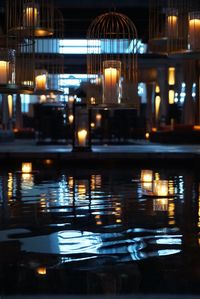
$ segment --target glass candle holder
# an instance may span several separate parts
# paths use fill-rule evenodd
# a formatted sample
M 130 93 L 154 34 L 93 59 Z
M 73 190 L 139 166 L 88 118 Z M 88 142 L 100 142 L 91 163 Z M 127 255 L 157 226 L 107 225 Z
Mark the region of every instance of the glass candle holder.
M 46 70 L 36 70 L 35 73 L 35 87 L 36 91 L 39 90 L 46 90 L 47 88 L 47 78 L 48 74 Z
M 169 195 L 168 186 L 168 181 L 166 180 L 154 180 L 153 185 L 153 194 L 156 196 L 160 197 L 164 197 Z
M 0 48 L 0 85 L 14 84 L 15 82 L 15 50 L 12 49 Z
M 108 105 L 116 104 L 120 104 L 121 102 L 121 89 L 120 91 L 121 85 L 121 61 L 109 60 L 103 62 L 103 104 Z
M 191 50 L 200 50 L 200 11 L 194 11 L 189 13 L 189 22 L 188 33 L 188 37 L 189 45 Z
M 90 135 L 89 116 L 89 112 L 87 108 L 86 104 L 79 103 L 75 103 L 73 109 L 73 117 L 74 115 L 73 122 L 74 132 L 73 137 L 74 135 L 73 142 L 73 151 L 86 151 L 90 150 Z

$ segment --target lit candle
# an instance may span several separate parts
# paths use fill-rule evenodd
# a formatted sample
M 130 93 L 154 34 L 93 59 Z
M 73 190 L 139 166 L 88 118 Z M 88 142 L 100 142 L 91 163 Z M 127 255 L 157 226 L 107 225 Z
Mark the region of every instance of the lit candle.
M 169 192 L 168 194 L 168 181 L 166 180 L 155 180 L 153 183 L 153 192 L 155 196 L 168 196 Z
M 74 116 L 72 114 L 68 116 L 69 123 L 72 124 L 74 120 Z
M 189 22 L 189 41 L 190 47 L 193 51 L 194 50 L 200 49 L 200 13 L 197 13 L 198 12 L 191 14 Z M 198 14 L 198 16 L 196 15 Z
M 104 79 L 103 92 L 103 100 L 104 104 L 115 104 L 119 103 L 120 99 L 120 76 L 121 62 L 119 61 L 104 61 L 103 72 Z M 116 68 L 115 66 L 116 64 Z
M 93 97 L 90 98 L 90 103 L 94 105 L 96 103 L 96 99 Z
M 8 95 L 8 104 L 9 118 L 12 118 L 13 106 L 13 100 L 12 95 Z
M 7 84 L 8 82 L 8 78 L 9 66 L 9 62 L 7 61 L 0 61 L 0 84 Z
M 160 96 L 156 96 L 155 99 L 155 115 L 156 121 L 158 121 L 160 108 L 161 98 Z
M 141 181 L 144 182 L 152 182 L 153 178 L 153 171 L 151 170 L 142 170 L 141 173 Z
M 153 175 L 153 171 L 149 170 L 142 170 L 141 173 L 141 181 L 142 185 L 141 186 L 143 191 L 145 192 L 148 191 L 146 192 L 151 192 L 152 190 L 152 185 Z
M 36 89 L 39 90 L 46 90 L 46 88 L 47 78 L 45 74 L 41 75 L 36 76 L 35 80 L 36 82 Z
M 86 142 L 87 132 L 84 128 L 83 130 L 78 131 L 78 145 L 80 146 L 84 146 L 82 147 L 86 146 Z
M 31 173 L 32 171 L 32 163 L 30 162 L 23 162 L 22 165 L 22 173 Z
M 100 113 L 97 113 L 96 116 L 96 126 L 99 127 L 101 126 L 101 122 L 102 116 Z

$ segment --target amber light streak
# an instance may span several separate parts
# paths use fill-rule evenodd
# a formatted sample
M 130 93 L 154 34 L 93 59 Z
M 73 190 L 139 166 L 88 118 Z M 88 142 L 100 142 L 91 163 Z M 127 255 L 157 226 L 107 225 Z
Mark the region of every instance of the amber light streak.
M 177 38 L 178 36 L 178 17 L 174 15 L 169 15 L 167 18 L 167 34 L 169 38 Z
M 9 62 L 7 61 L 0 61 L 0 84 L 7 84 L 8 82 L 8 78 L 9 66 Z
M 87 130 L 84 129 L 77 132 L 79 133 L 77 134 L 78 136 L 78 145 L 83 147 L 86 146 Z
M 200 18 L 195 18 L 191 18 L 189 21 L 189 40 L 190 46 L 192 50 L 200 49 Z M 199 12 L 199 17 L 200 17 L 200 13 Z
M 30 27 L 37 26 L 38 24 L 39 19 L 38 21 L 39 14 L 38 9 L 35 7 L 33 7 L 29 6 L 25 8 L 24 13 L 24 26 L 26 26 Z

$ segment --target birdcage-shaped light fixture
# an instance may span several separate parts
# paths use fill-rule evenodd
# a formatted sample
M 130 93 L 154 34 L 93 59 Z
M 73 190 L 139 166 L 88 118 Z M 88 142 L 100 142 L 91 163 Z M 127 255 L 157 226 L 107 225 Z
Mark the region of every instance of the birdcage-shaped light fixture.
M 188 53 L 195 52 L 200 50 L 200 4 L 198 0 L 181 0 L 183 1 L 175 0 L 150 0 L 149 27 L 149 43 L 150 51 L 154 52 L 169 53 L 173 54 L 174 53 Z
M 8 0 L 8 23 L 9 31 L 15 35 L 19 31 L 21 35 L 27 36 L 29 33 L 29 31 L 32 31 L 32 34 L 37 37 L 40 37 L 52 35 L 54 31 L 53 28 L 54 11 L 53 6 L 53 0 Z
M 101 107 L 133 107 L 137 105 L 137 31 L 134 24 L 126 15 L 115 12 L 110 12 L 99 16 L 92 22 L 88 29 L 87 36 L 88 45 L 87 62 L 87 68 L 88 78 L 92 75 L 96 77 L 88 82 L 87 91 L 87 101 L 90 107 L 96 106 Z
M 44 38 L 36 38 L 35 41 L 35 89 L 34 93 L 40 95 L 54 96 L 64 93 L 59 88 L 59 81 L 60 75 L 64 73 L 64 54 L 60 53 L 59 46 L 61 41 L 64 37 L 64 23 L 63 16 L 60 10 L 54 7 L 54 20 L 53 22 L 54 34 L 48 36 Z

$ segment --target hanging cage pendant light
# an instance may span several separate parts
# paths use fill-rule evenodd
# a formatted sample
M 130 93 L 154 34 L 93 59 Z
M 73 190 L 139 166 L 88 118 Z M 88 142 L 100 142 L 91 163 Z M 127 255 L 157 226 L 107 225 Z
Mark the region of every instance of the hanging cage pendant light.
M 87 102 L 90 107 L 106 107 L 110 108 L 125 107 L 137 108 L 138 104 L 137 91 L 137 31 L 135 26 L 129 18 L 123 14 L 115 12 L 109 12 L 95 18 L 88 29 L 87 36 L 88 45 L 87 64 L 88 82 L 86 88 L 87 98 Z M 94 78 L 91 80 L 91 75 Z
M 64 22 L 62 12 L 58 9 L 54 8 L 54 20 L 53 24 L 54 34 L 43 38 L 36 38 L 35 41 L 35 87 L 34 94 L 39 95 L 45 95 L 49 96 L 50 94 L 53 98 L 57 95 L 63 94 L 63 91 L 59 89 L 59 81 L 60 75 L 64 73 L 64 54 L 60 53 L 59 48 L 60 40 L 64 39 Z
M 22 34 L 27 36 L 29 33 L 29 31 L 32 31 L 32 34 L 37 37 L 48 36 L 53 34 L 53 21 L 54 17 L 53 12 L 54 14 L 53 4 L 52 0 L 8 0 L 9 14 L 8 22 L 9 32 L 15 35 L 18 31 Z
M 149 44 L 150 51 L 159 53 L 176 54 L 193 54 L 200 51 L 200 4 L 198 0 L 181 0 L 183 1 L 175 0 L 170 0 L 166 1 L 162 0 L 150 0 L 149 35 L 150 33 Z

